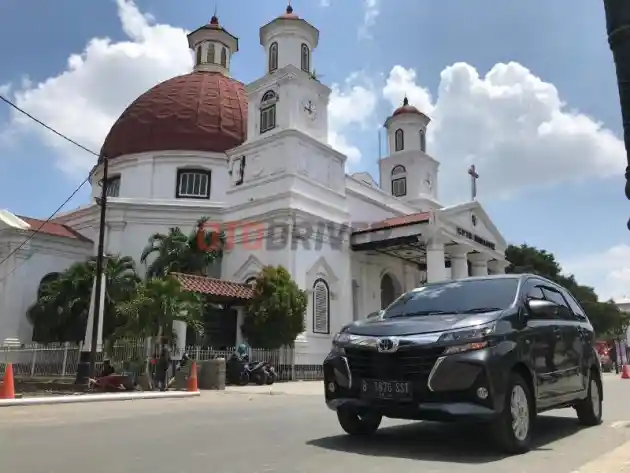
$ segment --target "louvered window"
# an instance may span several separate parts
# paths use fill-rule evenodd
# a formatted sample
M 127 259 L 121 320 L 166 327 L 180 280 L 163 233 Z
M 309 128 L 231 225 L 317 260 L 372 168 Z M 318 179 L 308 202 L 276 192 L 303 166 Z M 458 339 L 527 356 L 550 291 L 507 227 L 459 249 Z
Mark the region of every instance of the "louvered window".
M 313 332 L 320 334 L 330 334 L 330 294 L 328 285 L 322 278 L 315 281 L 313 288 Z

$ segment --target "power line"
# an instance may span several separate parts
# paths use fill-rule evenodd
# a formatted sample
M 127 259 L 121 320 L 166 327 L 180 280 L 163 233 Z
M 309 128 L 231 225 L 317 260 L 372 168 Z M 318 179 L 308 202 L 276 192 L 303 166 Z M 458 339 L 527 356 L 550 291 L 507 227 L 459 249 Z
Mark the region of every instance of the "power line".
M 50 222 L 80 190 L 90 179 L 96 168 L 95 167 L 63 203 L 24 240 L 20 245 L 8 254 L 5 258 L 0 261 L 0 266 L 15 254 Z M 5 97 L 0 94 L 0 99 L 11 107 L 48 130 L 74 145 L 91 154 L 100 158 L 100 155 L 51 127 L 24 110 Z M 32 252 L 27 258 L 4 278 L 0 282 L 2 282 L 10 276 L 29 259 L 33 254 Z
M 58 136 L 89 153 L 95 156 L 100 158 L 100 155 L 74 140 L 56 130 L 24 110 L 5 97 L 0 94 L 0 100 L 1 100 L 11 107 L 40 125 Z

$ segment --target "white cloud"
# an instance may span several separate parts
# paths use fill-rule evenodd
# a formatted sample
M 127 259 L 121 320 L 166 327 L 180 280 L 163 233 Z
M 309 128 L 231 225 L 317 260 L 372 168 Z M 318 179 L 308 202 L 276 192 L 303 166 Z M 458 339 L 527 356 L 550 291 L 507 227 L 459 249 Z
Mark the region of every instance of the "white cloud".
M 595 288 L 600 300 L 607 300 L 611 298 L 617 300 L 630 299 L 630 245 L 619 244 L 604 251 L 579 257 L 562 264 L 563 270 L 567 273 L 573 273 L 579 283 L 590 286 Z
M 331 4 L 330 0 L 320 0 L 319 5 L 322 7 L 329 7 Z
M 17 105 L 64 134 L 98 152 L 109 129 L 128 104 L 141 94 L 159 82 L 191 70 L 192 62 L 184 29 L 156 23 L 150 15 L 141 13 L 132 0 L 117 0 L 118 14 L 127 40 L 115 43 L 106 38 L 93 38 L 83 52 L 69 56 L 66 70 L 35 85 L 23 78 L 19 87 L 3 85 L 1 90 L 5 95 L 12 91 Z M 344 134 L 349 128 L 366 126 L 367 120 L 375 111 L 379 94 L 361 73 L 353 73 L 342 85 L 333 85 L 329 109 L 330 139 L 331 145 L 348 156 L 349 165 L 356 164 L 362 156 L 358 148 L 350 144 Z M 94 165 L 95 157 L 73 146 L 18 114 L 13 114 L 12 126 L 4 133 L 5 137 L 13 137 L 16 130 L 36 133 L 57 152 L 59 166 L 66 172 L 84 174 Z
M 358 31 L 359 37 L 363 39 L 371 37 L 370 30 L 375 24 L 377 19 L 380 14 L 380 0 L 363 0 L 363 8 L 364 12 L 363 17 L 363 22 Z
M 190 70 L 192 62 L 188 49 L 185 30 L 167 25 L 155 24 L 149 15 L 143 15 L 131 0 L 117 0 L 118 12 L 122 28 L 128 39 L 120 42 L 113 42 L 107 38 L 92 38 L 82 53 L 71 55 L 68 60 L 66 70 L 37 84 L 23 83 L 13 91 L 16 104 L 62 133 L 98 152 L 110 127 L 130 102 L 157 83 Z M 64 171 L 83 174 L 91 168 L 95 161 L 94 157 L 76 148 L 22 116 L 13 114 L 13 123 L 23 130 L 38 133 L 47 144 L 57 150 L 59 158 L 58 163 Z
M 433 118 L 429 128 L 429 153 L 441 162 L 440 173 L 441 198 L 446 201 L 466 199 L 468 194 L 466 169 L 473 162 L 480 173 L 479 196 L 508 196 L 525 187 L 551 185 L 564 181 L 592 177 L 606 177 L 622 173 L 625 165 L 625 154 L 623 142 L 601 124 L 586 116 L 570 109 L 562 102 L 555 86 L 542 80 L 520 64 L 512 62 L 508 64 L 497 64 L 482 78 L 475 68 L 465 63 L 456 63 L 442 71 L 437 100 L 433 102 L 426 89 L 419 84 L 415 71 L 396 65 L 391 71 L 382 92 L 394 108 L 398 106 L 406 93 L 411 102 Z
M 328 110 L 329 128 L 329 142 L 334 148 L 348 156 L 348 162 L 349 166 L 355 166 L 361 158 L 361 153 L 358 148 L 350 144 L 344 135 L 349 129 L 357 126 L 364 129 L 368 127 L 374 115 L 378 101 L 378 95 L 372 83 L 361 72 L 355 72 L 348 77 L 342 85 L 333 84 Z

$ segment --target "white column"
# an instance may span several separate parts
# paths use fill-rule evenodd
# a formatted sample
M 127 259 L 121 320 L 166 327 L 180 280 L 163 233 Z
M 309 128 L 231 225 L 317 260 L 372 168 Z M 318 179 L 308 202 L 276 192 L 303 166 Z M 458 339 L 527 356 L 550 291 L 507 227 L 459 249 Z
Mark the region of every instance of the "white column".
M 430 240 L 427 244 L 426 251 L 427 275 L 427 282 L 430 283 L 443 281 L 447 279 L 446 274 L 445 259 L 444 244 L 438 240 Z
M 505 274 L 506 269 L 509 265 L 510 263 L 508 261 L 504 260 L 493 260 L 488 262 L 488 266 L 490 271 L 491 270 L 493 275 L 494 274 Z
M 174 320 L 172 326 L 173 332 L 175 340 L 175 349 L 172 358 L 174 360 L 181 360 L 185 351 L 186 347 L 187 324 L 185 322 L 178 320 Z
M 469 276 L 467 255 L 469 251 L 468 247 L 460 246 L 459 245 L 454 248 L 449 250 L 451 265 L 453 279 L 459 279 L 466 278 Z
M 471 262 L 471 270 L 472 276 L 488 276 L 488 261 L 489 257 L 487 255 L 480 253 L 476 253 L 468 256 Z
M 96 276 L 94 279 L 92 291 L 91 290 L 90 304 L 86 329 L 85 337 L 82 350 L 86 352 L 91 351 L 91 346 L 93 330 L 96 289 Z M 103 327 L 106 290 L 106 278 L 104 272 L 101 276 L 101 291 L 99 309 L 99 316 L 97 332 L 97 346 L 96 348 L 97 352 L 101 352 L 103 347 Z

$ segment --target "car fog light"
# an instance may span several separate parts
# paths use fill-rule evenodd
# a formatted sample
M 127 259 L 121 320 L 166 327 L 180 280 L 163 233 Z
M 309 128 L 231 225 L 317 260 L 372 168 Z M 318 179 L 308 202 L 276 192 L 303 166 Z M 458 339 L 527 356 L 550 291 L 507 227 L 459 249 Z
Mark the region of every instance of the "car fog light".
M 328 390 L 332 393 L 334 393 L 336 389 L 336 386 L 334 382 L 330 382 L 329 384 L 328 382 Z
M 483 400 L 484 400 L 488 397 L 489 393 L 487 388 L 483 387 L 479 387 L 476 392 L 478 397 Z

